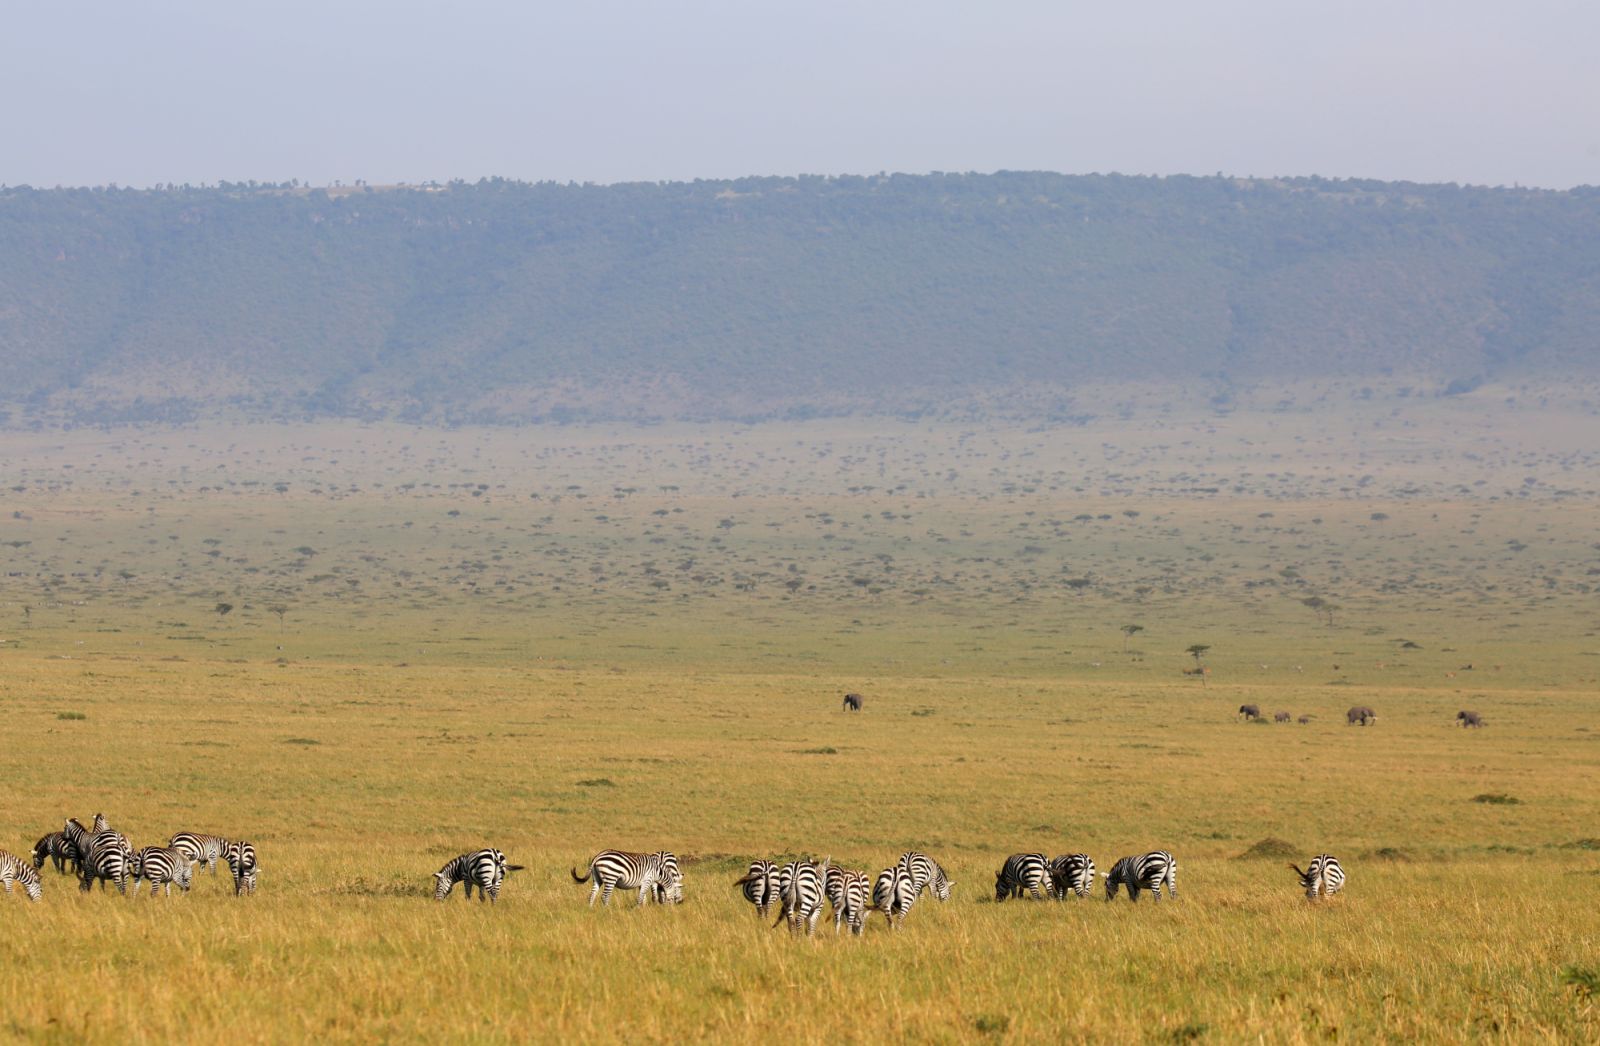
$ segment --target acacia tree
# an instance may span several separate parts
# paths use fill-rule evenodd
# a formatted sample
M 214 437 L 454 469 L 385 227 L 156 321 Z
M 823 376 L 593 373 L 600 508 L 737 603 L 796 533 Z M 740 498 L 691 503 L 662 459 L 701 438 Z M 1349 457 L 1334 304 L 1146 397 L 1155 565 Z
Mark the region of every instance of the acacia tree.
M 1194 659 L 1204 687 L 1207 683 L 1205 667 L 1202 662 L 1202 656 L 1210 649 L 1210 645 L 1204 644 L 1194 644 L 1186 648 L 1185 652 L 1191 655 Z
M 1120 629 L 1124 636 L 1123 654 L 1127 653 L 1129 639 L 1135 634 L 1144 630 L 1144 626 L 1136 624 L 1124 624 Z

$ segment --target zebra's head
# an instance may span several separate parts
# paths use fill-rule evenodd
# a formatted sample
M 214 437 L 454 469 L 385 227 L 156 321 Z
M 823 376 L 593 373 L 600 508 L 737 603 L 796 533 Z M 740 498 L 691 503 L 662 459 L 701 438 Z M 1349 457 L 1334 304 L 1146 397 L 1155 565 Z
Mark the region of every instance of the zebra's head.
M 31 901 L 37 902 L 41 900 L 42 894 L 42 884 L 39 876 L 36 874 L 26 875 L 21 879 L 24 889 Z
M 940 902 L 948 901 L 952 894 L 955 882 L 949 879 L 941 866 L 935 865 L 936 870 L 931 882 L 935 896 Z
M 439 901 L 445 900 L 449 893 L 454 881 L 445 870 L 433 873 L 436 881 L 435 899 Z
M 684 897 L 683 890 L 683 881 L 681 875 L 674 875 L 664 880 L 660 881 L 656 884 L 657 903 L 669 903 L 677 904 L 682 903 Z
M 1114 900 L 1117 894 L 1119 881 L 1114 868 L 1112 872 L 1100 872 L 1101 875 L 1104 880 L 1106 892 L 1106 900 L 1110 901 Z
M 109 828 L 109 822 L 103 814 L 98 812 L 94 815 L 92 830 L 97 833 L 105 830 Z
M 194 871 L 197 863 L 181 856 L 174 870 L 174 881 L 183 892 L 188 892 L 191 888 Z
M 50 836 L 46 836 L 36 843 L 30 855 L 35 869 L 42 869 L 48 856 Z

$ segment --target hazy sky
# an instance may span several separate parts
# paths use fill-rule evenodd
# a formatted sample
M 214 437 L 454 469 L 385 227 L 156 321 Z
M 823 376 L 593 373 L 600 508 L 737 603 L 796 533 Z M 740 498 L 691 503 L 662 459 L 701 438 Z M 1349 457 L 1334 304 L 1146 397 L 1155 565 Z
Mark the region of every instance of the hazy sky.
M 765 174 L 1018 169 L 1257 175 L 1305 174 L 1560 187 L 1600 182 L 1600 4 L 1589 0 L 1342 0 L 1199 0 L 1081 4 L 1064 0 L 855 0 L 633 0 L 411 2 L 407 0 L 285 0 L 246 4 L 221 0 L 0 0 L 0 183 L 38 185 L 304 179 L 313 183 L 502 177 L 608 182 Z

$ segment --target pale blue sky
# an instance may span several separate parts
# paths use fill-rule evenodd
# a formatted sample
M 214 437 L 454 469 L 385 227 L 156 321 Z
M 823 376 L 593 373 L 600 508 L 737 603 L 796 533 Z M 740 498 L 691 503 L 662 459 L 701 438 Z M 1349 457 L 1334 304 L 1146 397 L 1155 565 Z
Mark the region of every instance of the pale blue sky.
M 1018 169 L 1256 175 L 1303 174 L 1558 187 L 1600 182 L 1600 4 L 1572 0 L 1268 2 L 1245 0 L 1089 4 L 1004 0 L 989 3 L 683 0 L 675 3 L 356 0 L 33 2 L 2 1 L 0 47 L 0 183 L 33 185 L 273 180 L 392 182 L 489 176 L 603 182 L 769 174 Z

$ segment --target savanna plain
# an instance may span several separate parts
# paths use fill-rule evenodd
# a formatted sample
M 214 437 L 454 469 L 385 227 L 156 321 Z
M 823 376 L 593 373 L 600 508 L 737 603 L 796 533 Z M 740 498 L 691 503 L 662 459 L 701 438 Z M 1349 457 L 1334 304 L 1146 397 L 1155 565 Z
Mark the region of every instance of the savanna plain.
M 0 897 L 0 1037 L 37 1041 L 521 1040 L 1319 1041 L 1600 1039 L 1599 453 L 1595 413 L 1491 389 L 1452 399 L 1343 398 L 1318 410 L 1132 410 L 1041 427 L 894 421 L 626 428 L 425 429 L 372 423 L 6 433 L 0 527 L 0 847 L 24 855 L 40 835 L 100 811 L 141 847 L 185 828 L 252 839 L 261 855 L 260 892 L 236 900 L 225 869 L 180 897 L 85 895 L 46 864 L 43 901 Z M 957 883 L 951 901 L 919 900 L 902 928 L 800 939 L 760 921 L 732 885 L 751 858 L 808 854 L 875 873 L 910 848 L 939 858 Z M 1099 866 L 1158 847 L 1178 857 L 1178 902 L 994 900 L 994 875 L 1007 853 L 1087 851 Z M 589 908 L 567 871 L 604 847 L 674 850 L 686 871 L 682 906 Z M 517 865 L 496 905 L 433 900 L 431 874 L 454 854 L 497 846 Z M 1287 865 L 1326 851 L 1339 856 L 1350 879 L 1341 896 L 1309 904 Z M 1375 725 L 1345 725 L 1355 704 L 1377 709 Z M 1460 709 L 1480 711 L 1485 728 L 1457 728 Z M 864 712 L 840 711 L 845 690 L 865 695 Z M 1269 723 L 1241 722 L 1244 703 L 1260 705 Z

